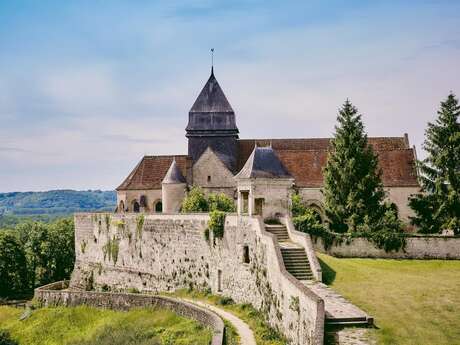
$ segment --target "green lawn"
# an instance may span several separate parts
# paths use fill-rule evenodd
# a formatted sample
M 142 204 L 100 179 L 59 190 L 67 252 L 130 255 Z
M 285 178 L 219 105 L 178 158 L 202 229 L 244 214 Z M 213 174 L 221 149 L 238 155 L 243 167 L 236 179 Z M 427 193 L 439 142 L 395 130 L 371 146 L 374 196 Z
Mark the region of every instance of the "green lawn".
M 353 259 L 341 259 L 319 254 L 323 271 L 324 282 L 335 289 L 375 318 L 376 329 L 371 332 L 377 337 L 379 344 L 448 345 L 460 344 L 460 261 L 426 260 Z
M 84 306 L 72 308 L 59 307 L 55 308 L 46 308 L 35 310 L 29 318 L 24 321 L 19 321 L 19 317 L 24 310 L 10 307 L 0 307 L 0 330 L 8 330 L 11 337 L 21 345 L 127 345 L 205 345 L 209 344 L 212 335 L 211 330 L 203 327 L 195 321 L 181 317 L 168 310 L 143 308 L 125 312 L 98 309 Z

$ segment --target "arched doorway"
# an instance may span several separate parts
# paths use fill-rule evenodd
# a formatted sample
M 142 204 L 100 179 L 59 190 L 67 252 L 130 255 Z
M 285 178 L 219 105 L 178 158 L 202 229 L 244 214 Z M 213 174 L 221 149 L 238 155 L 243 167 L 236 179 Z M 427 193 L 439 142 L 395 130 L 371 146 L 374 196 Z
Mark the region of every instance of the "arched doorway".
M 155 204 L 155 207 L 154 208 L 156 213 L 162 213 L 162 203 L 161 201 L 157 201 Z
M 135 200 L 133 203 L 133 212 L 137 213 L 140 212 L 140 207 L 139 203 Z
M 125 210 L 124 202 L 122 199 L 119 204 L 118 212 L 124 212 Z

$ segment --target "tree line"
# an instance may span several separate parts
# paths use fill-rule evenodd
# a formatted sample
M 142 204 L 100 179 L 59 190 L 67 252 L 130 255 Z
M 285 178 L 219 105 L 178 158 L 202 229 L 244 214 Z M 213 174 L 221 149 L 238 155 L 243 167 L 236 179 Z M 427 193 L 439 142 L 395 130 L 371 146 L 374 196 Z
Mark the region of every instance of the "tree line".
M 63 218 L 50 223 L 27 221 L 20 223 L 13 228 L 0 230 L 0 298 L 20 298 L 29 296 L 33 293 L 33 289 L 38 286 L 69 278 L 73 268 L 75 259 L 74 242 L 74 224 L 71 218 Z

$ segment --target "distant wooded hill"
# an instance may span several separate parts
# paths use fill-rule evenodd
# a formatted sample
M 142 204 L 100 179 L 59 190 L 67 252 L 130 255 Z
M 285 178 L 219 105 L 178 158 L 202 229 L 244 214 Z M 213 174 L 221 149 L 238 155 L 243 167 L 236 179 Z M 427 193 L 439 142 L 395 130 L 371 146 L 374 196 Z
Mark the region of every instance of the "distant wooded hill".
M 3 223 L 11 223 L 6 219 L 11 219 L 19 217 L 23 217 L 35 219 L 46 220 L 62 216 L 68 216 L 75 212 L 90 211 L 113 211 L 116 205 L 116 191 L 102 191 L 98 190 L 90 191 L 60 190 L 53 190 L 44 192 L 22 192 L 0 193 L 0 223 L 3 218 Z

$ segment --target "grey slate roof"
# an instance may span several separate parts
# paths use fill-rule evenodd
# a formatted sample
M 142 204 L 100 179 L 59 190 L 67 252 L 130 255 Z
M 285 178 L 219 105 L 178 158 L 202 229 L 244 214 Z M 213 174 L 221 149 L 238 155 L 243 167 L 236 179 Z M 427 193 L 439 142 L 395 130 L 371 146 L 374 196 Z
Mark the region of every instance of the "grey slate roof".
M 245 164 L 241 170 L 236 176 L 236 178 L 292 178 L 292 177 L 277 156 L 272 147 L 255 147 L 252 153 Z
M 164 184 L 187 183 L 186 182 L 186 180 L 182 174 L 177 164 L 175 159 L 174 158 L 162 182 Z
M 219 84 L 216 79 L 212 69 L 211 75 L 190 110 L 190 113 L 223 113 L 234 112 L 225 95 Z

